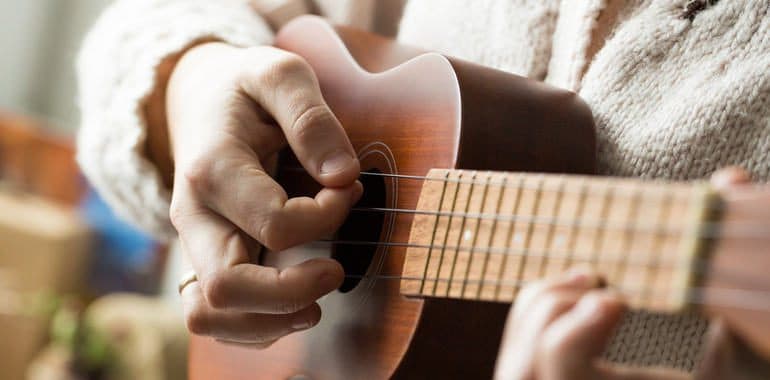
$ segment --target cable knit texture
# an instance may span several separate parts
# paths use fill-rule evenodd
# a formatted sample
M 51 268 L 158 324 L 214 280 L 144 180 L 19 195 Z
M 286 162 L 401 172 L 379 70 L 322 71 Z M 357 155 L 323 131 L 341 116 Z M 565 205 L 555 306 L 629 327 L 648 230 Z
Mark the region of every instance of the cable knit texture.
M 551 36 L 554 32 L 560 0 L 419 0 L 408 2 L 403 17 L 399 38 L 402 42 L 424 47 L 460 58 L 482 63 L 488 66 L 525 76 L 540 79 L 545 78 L 551 53 Z
M 770 21 L 768 0 L 723 1 L 697 15 L 692 22 L 682 17 L 681 2 L 657 1 L 621 26 L 597 56 L 583 80 L 581 95 L 591 106 L 598 124 L 600 169 L 605 174 L 682 180 L 704 178 L 723 165 L 739 165 L 745 167 L 759 180 L 766 181 L 770 173 L 770 124 Z
M 770 21 L 768 0 L 724 0 L 684 18 L 687 0 L 410 0 L 401 23 L 400 40 L 507 71 L 547 81 L 578 92 L 592 107 L 598 126 L 600 170 L 602 174 L 672 179 L 703 179 L 721 166 L 739 165 L 748 169 L 757 180 L 770 180 Z M 145 129 L 139 107 L 153 86 L 154 69 L 164 56 L 178 51 L 200 36 L 215 36 L 241 46 L 268 42 L 271 36 L 262 20 L 240 0 L 122 0 L 108 10 L 87 39 L 79 64 L 83 115 L 79 159 L 87 175 L 118 212 L 143 227 L 165 237 L 172 233 L 167 218 L 168 198 L 152 165 L 142 156 Z M 689 369 L 695 365 L 707 323 L 696 315 L 675 317 L 633 312 L 621 326 L 605 357 L 614 361 L 643 365 L 654 364 Z M 623 1 L 616 26 L 594 58 L 586 56 L 599 15 L 611 1 Z
M 581 96 L 591 105 L 598 125 L 600 171 L 604 174 L 680 180 L 705 178 L 719 168 L 729 165 L 739 165 L 750 171 L 756 180 L 767 181 L 770 177 L 770 24 L 768 0 L 724 1 L 700 13 L 691 21 L 682 17 L 682 2 L 656 1 L 621 26 L 596 57 L 582 82 Z M 695 365 L 708 322 L 696 315 L 671 317 L 640 312 L 630 314 L 621 326 L 605 355 L 611 360 L 642 365 L 661 365 L 690 369 Z

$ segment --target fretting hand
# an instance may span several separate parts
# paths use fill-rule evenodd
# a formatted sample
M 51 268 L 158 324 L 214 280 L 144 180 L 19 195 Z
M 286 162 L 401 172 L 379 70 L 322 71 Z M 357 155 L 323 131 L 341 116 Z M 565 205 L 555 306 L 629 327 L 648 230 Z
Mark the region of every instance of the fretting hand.
M 360 170 L 358 161 L 343 129 L 322 98 L 318 82 L 310 66 L 296 55 L 270 47 L 238 48 L 219 43 L 207 43 L 191 49 L 176 65 L 169 83 L 166 103 L 175 171 L 170 219 L 179 232 L 182 248 L 195 270 L 197 281 L 191 281 L 181 290 L 188 328 L 194 333 L 211 336 L 223 341 L 259 347 L 268 345 L 286 334 L 311 327 L 320 320 L 320 308 L 314 301 L 341 285 L 344 276 L 341 266 L 331 259 L 314 259 L 280 271 L 253 264 L 261 246 L 279 250 L 317 239 L 337 229 L 362 193 L 362 186 L 356 180 Z M 313 198 L 287 199 L 287 194 L 268 174 L 277 154 L 288 143 L 307 172 L 325 187 Z
M 622 297 L 611 290 L 598 288 L 600 282 L 598 274 L 584 270 L 573 270 L 558 278 L 539 282 L 524 288 L 509 316 L 497 363 L 495 379 L 526 380 L 677 380 L 694 378 L 685 373 L 663 369 L 626 368 L 604 362 L 600 357 L 615 327 L 620 320 L 625 308 Z M 707 347 L 701 365 L 694 376 L 695 380 L 739 379 L 752 380 L 765 378 L 769 366 L 741 341 L 733 337 L 721 321 L 714 321 L 710 330 Z M 740 169 L 730 168 L 717 173 L 711 178 L 714 186 L 721 189 L 748 182 L 748 175 Z
M 625 307 L 620 295 L 610 290 L 596 288 L 600 284 L 599 276 L 589 271 L 574 270 L 561 277 L 532 284 L 523 290 L 510 313 L 497 363 L 496 379 L 535 380 L 663 379 L 668 380 L 688 378 L 683 374 L 661 370 L 637 370 L 618 369 L 596 360 L 604 350 L 614 328 L 622 317 Z

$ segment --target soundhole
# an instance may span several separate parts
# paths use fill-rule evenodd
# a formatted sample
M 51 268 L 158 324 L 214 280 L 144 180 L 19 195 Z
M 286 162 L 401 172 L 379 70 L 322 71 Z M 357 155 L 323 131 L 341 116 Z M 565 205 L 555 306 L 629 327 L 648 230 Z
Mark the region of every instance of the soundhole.
M 363 185 L 364 192 L 362 197 L 351 212 L 349 216 L 338 232 L 336 240 L 344 242 L 379 242 L 385 219 L 385 213 L 379 212 L 356 211 L 356 209 L 381 208 L 386 207 L 386 198 L 385 179 L 381 176 L 364 175 L 359 179 Z M 341 243 L 334 246 L 332 257 L 342 265 L 345 271 L 346 278 L 338 290 L 343 293 L 353 290 L 366 274 L 379 246 L 375 244 L 347 244 Z M 372 169 L 369 173 L 380 173 L 382 172 Z

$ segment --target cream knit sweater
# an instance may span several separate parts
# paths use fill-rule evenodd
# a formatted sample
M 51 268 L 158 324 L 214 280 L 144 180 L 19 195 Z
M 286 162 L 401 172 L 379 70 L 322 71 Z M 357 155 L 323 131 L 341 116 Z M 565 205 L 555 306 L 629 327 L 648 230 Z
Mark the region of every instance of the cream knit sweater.
M 688 0 L 409 0 L 404 10 L 398 35 L 400 40 L 577 91 L 591 106 L 598 126 L 600 169 L 603 174 L 674 179 L 701 179 L 724 165 L 742 165 L 760 181 L 770 179 L 770 0 L 722 0 L 699 11 L 687 13 Z M 166 57 L 202 37 L 215 37 L 233 44 L 245 46 L 271 43 L 271 28 L 305 9 L 289 0 L 119 0 L 105 12 L 85 41 L 78 64 L 83 121 L 79 137 L 79 161 L 89 179 L 120 215 L 162 238 L 175 235 L 168 219 L 169 191 L 163 187 L 156 169 L 144 156 L 146 127 L 141 110 L 143 101 L 155 86 L 155 67 Z M 696 317 L 671 317 L 634 313 L 623 325 L 606 354 L 611 360 L 636 364 L 656 364 L 691 369 L 696 361 L 706 322 Z M 318 0 L 315 8 L 334 20 L 372 28 L 386 28 L 382 16 L 396 0 Z

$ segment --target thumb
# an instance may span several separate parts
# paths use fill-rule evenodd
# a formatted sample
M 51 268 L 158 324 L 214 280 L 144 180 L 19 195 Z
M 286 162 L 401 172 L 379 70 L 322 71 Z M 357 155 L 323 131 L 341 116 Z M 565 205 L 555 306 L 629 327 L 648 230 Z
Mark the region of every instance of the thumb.
M 323 98 L 318 80 L 315 75 L 311 66 L 299 56 L 277 49 L 265 47 L 251 50 L 256 68 L 248 70 L 255 75 L 245 75 L 241 77 L 241 86 L 244 91 L 261 105 L 280 125 L 288 143 L 297 158 L 310 175 L 325 187 L 344 187 L 351 186 L 359 176 L 360 165 L 352 145 L 344 129 Z

